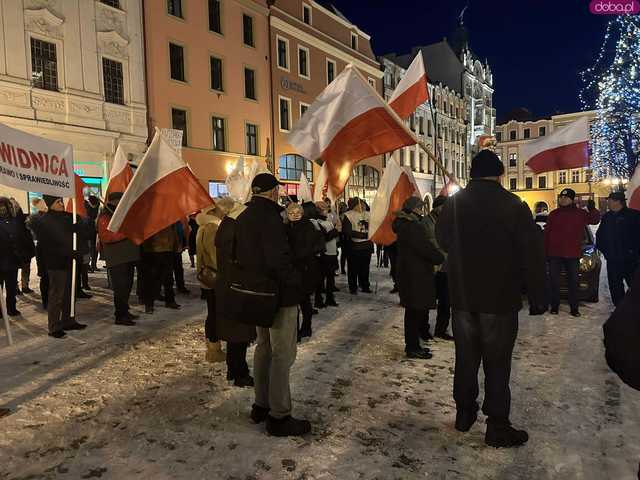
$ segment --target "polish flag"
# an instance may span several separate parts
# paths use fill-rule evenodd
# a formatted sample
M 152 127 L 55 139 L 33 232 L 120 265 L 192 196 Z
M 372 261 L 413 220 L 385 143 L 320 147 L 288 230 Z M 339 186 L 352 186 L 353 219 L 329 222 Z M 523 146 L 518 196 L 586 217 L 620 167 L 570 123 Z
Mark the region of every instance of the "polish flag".
M 640 162 L 635 170 L 635 171 L 627 186 L 626 194 L 627 198 L 627 203 L 629 207 L 636 210 L 640 210 Z
M 88 215 L 85 207 L 84 200 L 84 188 L 88 186 L 86 184 L 78 174 L 74 173 L 75 179 L 75 188 L 76 210 L 76 214 L 82 217 L 87 217 Z M 73 204 L 72 199 L 69 199 L 66 206 L 65 210 L 69 213 L 73 213 Z
M 352 65 L 348 65 L 340 75 L 321 93 L 294 127 L 288 137 L 289 143 L 296 148 L 298 154 L 312 160 L 321 159 L 327 166 L 328 186 L 335 198 L 343 192 L 355 164 L 364 159 L 389 152 L 404 146 L 416 144 L 416 139 L 395 113 Z
M 555 130 L 549 135 L 521 144 L 521 151 L 524 158 L 528 158 L 527 165 L 535 174 L 551 171 L 584 167 L 589 166 L 589 154 L 588 150 L 589 138 L 589 121 L 585 116 L 569 124 Z
M 313 201 L 312 189 L 310 184 L 304 173 L 301 173 L 300 181 L 299 185 L 298 196 L 300 202 L 309 202 Z
M 420 197 L 420 193 L 410 168 L 402 168 L 393 156 L 385 169 L 370 212 L 369 239 L 379 245 L 389 245 L 395 242 L 397 237 L 392 228 L 392 223 L 395 217 L 395 213 L 400 210 L 407 199 L 412 196 Z
M 111 192 L 124 192 L 133 177 L 133 170 L 129 164 L 126 156 L 121 146 L 118 146 L 115 155 L 109 178 L 107 189 L 105 195 L 105 200 Z
M 427 82 L 427 77 L 424 65 L 422 53 L 419 51 L 395 89 L 389 101 L 389 106 L 403 119 L 408 118 L 416 109 L 420 105 L 427 101 L 429 97 Z
M 108 227 L 109 231 L 121 233 L 138 245 L 156 233 L 182 219 L 192 213 L 213 204 L 212 200 L 178 152 L 169 144 L 156 127 L 156 133 L 115 211 Z

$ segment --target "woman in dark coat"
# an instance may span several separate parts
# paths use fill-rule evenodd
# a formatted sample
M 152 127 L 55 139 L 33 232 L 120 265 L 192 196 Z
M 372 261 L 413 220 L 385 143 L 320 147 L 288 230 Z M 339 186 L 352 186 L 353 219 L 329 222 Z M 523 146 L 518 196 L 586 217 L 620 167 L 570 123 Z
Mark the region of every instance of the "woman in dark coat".
M 397 236 L 397 278 L 401 304 L 405 309 L 404 323 L 405 339 L 405 351 L 408 358 L 430 359 L 432 355 L 428 349 L 422 349 L 419 342 L 420 334 L 420 328 L 429 309 L 434 308 L 436 303 L 434 272 L 434 266 L 440 264 L 444 261 L 444 256 L 429 236 L 426 226 L 421 222 L 424 204 L 419 197 L 411 197 L 405 201 L 401 211 L 397 214 L 392 226 Z
M 17 277 L 18 270 L 24 263 L 28 249 L 26 232 L 24 222 L 16 217 L 11 203 L 9 199 L 5 197 L 0 197 L 0 283 L 6 291 L 6 303 L 8 316 L 17 316 L 21 313 L 16 309 Z

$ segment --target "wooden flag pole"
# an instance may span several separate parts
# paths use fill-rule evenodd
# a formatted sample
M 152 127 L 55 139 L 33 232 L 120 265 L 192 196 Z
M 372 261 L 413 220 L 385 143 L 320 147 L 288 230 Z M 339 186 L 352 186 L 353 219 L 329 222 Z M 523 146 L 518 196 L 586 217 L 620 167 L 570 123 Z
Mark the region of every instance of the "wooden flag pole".
M 13 339 L 10 326 L 6 305 L 5 296 L 5 290 L 1 284 L 0 287 L 0 306 L 1 312 L 4 322 L 8 342 L 9 346 L 13 344 Z
M 77 257 L 77 234 L 76 230 L 77 220 L 77 207 L 75 195 L 72 199 L 72 210 L 74 230 L 73 234 L 72 255 L 71 289 L 70 302 L 70 317 L 72 321 L 75 320 L 75 303 L 76 287 L 77 277 L 76 273 Z
M 423 141 L 418 140 L 417 143 L 422 149 L 435 163 L 438 168 L 442 170 L 443 174 L 450 179 L 455 178 L 447 170 L 437 157 L 433 153 L 427 146 Z

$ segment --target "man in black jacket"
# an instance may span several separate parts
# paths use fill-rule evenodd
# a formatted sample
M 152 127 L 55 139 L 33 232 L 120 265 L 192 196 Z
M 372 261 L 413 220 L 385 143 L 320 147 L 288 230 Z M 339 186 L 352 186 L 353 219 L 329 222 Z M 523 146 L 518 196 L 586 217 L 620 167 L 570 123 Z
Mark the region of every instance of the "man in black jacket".
M 73 252 L 73 232 L 80 229 L 79 224 L 73 225 L 73 218 L 71 214 L 66 212 L 62 198 L 44 195 L 43 199 L 49 210 L 41 216 L 34 217 L 30 223 L 30 227 L 35 234 L 47 268 L 49 281 L 48 300 L 48 313 L 49 335 L 55 338 L 61 338 L 65 336 L 65 330 L 78 330 L 86 328 L 86 325 L 78 323 L 70 317 L 71 297 L 71 272 Z
M 297 306 L 302 298 L 300 287 L 301 277 L 294 267 L 280 208 L 277 203 L 279 182 L 272 174 L 263 173 L 256 176 L 252 183 L 252 199 L 236 221 L 236 259 L 241 270 L 247 274 L 266 277 L 277 283 L 279 295 L 279 307 L 271 328 L 257 327 L 257 344 L 254 355 L 255 403 L 250 417 L 257 423 L 266 420 L 267 430 L 271 435 L 282 436 L 303 435 L 309 432 L 311 427 L 309 421 L 296 419 L 291 416 L 292 407 L 289 380 L 290 370 L 296 358 L 297 346 Z
M 625 296 L 624 281 L 630 289 L 634 273 L 640 265 L 640 212 L 627 207 L 624 192 L 612 192 L 608 198 L 608 206 L 609 210 L 603 217 L 596 235 L 596 245 L 606 258 L 608 279 L 612 302 L 617 307 Z
M 436 226 L 436 233 L 439 245 L 448 253 L 448 263 L 450 294 L 453 313 L 453 328 L 456 350 L 454 393 L 457 409 L 456 428 L 460 431 L 468 431 L 477 419 L 478 369 L 482 360 L 485 376 L 485 396 L 483 411 L 488 417 L 485 443 L 495 447 L 511 447 L 524 444 L 528 439 L 527 432 L 512 428 L 509 419 L 511 399 L 509 385 L 512 353 L 518 331 L 518 312 L 521 308 L 521 289 L 524 281 L 533 297 L 541 306 L 544 298 L 544 256 L 543 245 L 528 207 L 516 196 L 506 191 L 499 182 L 505 168 L 499 158 L 490 150 L 482 150 L 472 161 L 470 183 L 464 190 L 451 197 L 444 207 Z

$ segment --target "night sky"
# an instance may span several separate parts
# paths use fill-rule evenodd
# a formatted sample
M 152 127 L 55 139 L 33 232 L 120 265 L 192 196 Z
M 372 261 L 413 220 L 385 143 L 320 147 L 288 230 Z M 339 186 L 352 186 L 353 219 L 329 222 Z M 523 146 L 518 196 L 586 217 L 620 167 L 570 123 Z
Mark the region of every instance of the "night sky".
M 350 20 L 372 36 L 374 52 L 379 55 L 391 52 L 408 53 L 412 46 L 434 43 L 449 35 L 456 25 L 458 15 L 464 6 L 469 3 L 465 16 L 465 24 L 469 31 L 471 49 L 482 59 L 487 58 L 494 74 L 494 104 L 499 118 L 517 107 L 526 107 L 536 116 L 545 116 L 558 112 L 571 112 L 581 110 L 578 94 L 579 88 L 578 72 L 592 65 L 603 41 L 608 16 L 592 15 L 588 10 L 589 0 L 470 0 L 333 0 L 334 5 Z

